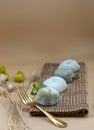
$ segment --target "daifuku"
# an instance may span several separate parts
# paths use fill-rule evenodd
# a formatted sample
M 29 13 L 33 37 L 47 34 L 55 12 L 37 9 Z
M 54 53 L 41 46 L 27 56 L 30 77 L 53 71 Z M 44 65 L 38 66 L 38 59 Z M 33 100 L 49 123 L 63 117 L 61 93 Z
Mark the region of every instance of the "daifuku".
M 53 76 L 49 78 L 44 81 L 43 84 L 45 84 L 47 87 L 56 89 L 59 93 L 63 92 L 66 88 L 67 90 L 67 85 L 66 81 L 62 78 L 57 76 Z
M 54 75 L 57 76 L 61 77 L 62 78 L 67 82 L 71 82 L 72 80 L 73 73 L 72 69 L 66 68 L 68 69 L 64 68 L 59 68 L 55 71 Z
M 59 68 L 65 68 L 68 69 L 66 68 L 73 70 L 71 71 L 75 72 L 79 71 L 80 67 L 80 66 L 77 61 L 76 61 L 72 59 L 67 59 L 69 60 L 66 60 L 62 62 L 61 63 L 58 67 Z
M 46 106 L 50 106 L 56 104 L 58 102 L 59 98 L 59 92 L 56 90 L 52 88 L 46 87 L 44 88 L 39 89 L 39 90 L 36 95 L 36 103 Z

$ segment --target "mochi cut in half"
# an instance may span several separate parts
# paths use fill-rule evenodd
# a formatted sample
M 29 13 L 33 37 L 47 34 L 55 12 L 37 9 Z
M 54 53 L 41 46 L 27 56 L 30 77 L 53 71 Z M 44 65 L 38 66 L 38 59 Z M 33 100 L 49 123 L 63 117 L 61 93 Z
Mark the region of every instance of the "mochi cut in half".
M 66 88 L 67 90 L 67 85 L 66 81 L 62 78 L 57 76 L 53 76 L 49 78 L 44 81 L 43 84 L 45 84 L 47 87 L 55 89 L 60 93 L 64 91 Z
M 36 95 L 36 102 L 39 104 L 46 106 L 51 106 L 57 103 L 59 99 L 59 92 L 56 90 L 52 88 L 46 87 L 44 88 L 39 89 L 39 90 Z

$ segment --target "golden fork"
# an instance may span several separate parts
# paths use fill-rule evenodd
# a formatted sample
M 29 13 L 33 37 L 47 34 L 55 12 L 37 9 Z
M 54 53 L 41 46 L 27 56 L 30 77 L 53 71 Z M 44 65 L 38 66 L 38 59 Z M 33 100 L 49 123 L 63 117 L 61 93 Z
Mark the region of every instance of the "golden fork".
M 44 110 L 33 101 L 31 97 L 27 94 L 25 90 L 21 88 L 22 89 L 17 89 L 18 93 L 19 96 L 21 101 L 26 105 L 31 106 L 35 106 L 37 108 L 47 116 L 53 123 L 55 125 L 60 128 L 63 128 L 67 126 L 67 123 L 59 119 L 51 114 Z

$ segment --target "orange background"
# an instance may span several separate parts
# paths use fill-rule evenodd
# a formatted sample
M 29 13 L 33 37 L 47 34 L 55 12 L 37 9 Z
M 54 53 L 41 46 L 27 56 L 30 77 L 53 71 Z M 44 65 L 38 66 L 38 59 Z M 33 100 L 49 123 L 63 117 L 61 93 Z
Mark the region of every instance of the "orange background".
M 67 130 L 79 129 L 83 128 L 93 130 L 94 114 L 94 86 L 93 88 L 94 82 L 93 76 L 94 72 L 94 0 L 0 0 L 0 64 L 5 65 L 8 71 L 12 74 L 16 73 L 17 70 L 23 70 L 27 76 L 30 76 L 33 70 L 41 71 L 41 67 L 43 63 L 48 62 L 60 62 L 66 59 L 72 58 L 78 61 L 83 61 L 87 64 L 88 79 L 89 97 L 90 111 L 88 117 L 84 118 L 61 118 L 69 123 L 69 125 L 66 129 Z M 54 129 L 59 129 L 55 127 L 43 118 L 37 117 L 29 118 L 27 113 L 23 113 L 32 125 L 32 129 L 38 130 L 40 126 L 40 130 L 47 129 L 46 128 L 50 130 Z M 1 114 L 0 121 L 0 130 L 7 128 L 7 113 L 5 108 L 4 110 L 4 103 L 2 97 L 0 97 L 1 102 L 0 111 L 0 116 Z

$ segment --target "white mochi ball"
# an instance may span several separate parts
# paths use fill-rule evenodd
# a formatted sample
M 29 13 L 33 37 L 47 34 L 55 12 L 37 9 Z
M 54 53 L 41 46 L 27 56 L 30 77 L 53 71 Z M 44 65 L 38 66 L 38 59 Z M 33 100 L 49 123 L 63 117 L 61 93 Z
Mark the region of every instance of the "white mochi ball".
M 67 90 L 67 85 L 66 81 L 62 78 L 57 76 L 53 76 L 49 78 L 44 81 L 43 84 L 45 84 L 47 87 L 56 89 L 59 93 L 63 92 L 66 88 Z
M 80 66 L 77 61 L 76 61 L 72 59 L 67 59 L 69 60 L 66 60 L 62 62 L 61 63 L 58 67 L 59 68 L 63 68 L 68 69 L 66 68 L 73 70 L 71 71 L 75 72 L 79 71 L 80 67 Z
M 55 71 L 54 75 L 62 78 L 67 82 L 71 82 L 72 81 L 73 71 L 72 70 L 67 68 L 68 69 L 63 68 L 59 68 Z
M 59 99 L 59 92 L 52 88 L 44 87 L 46 88 L 43 88 L 39 89 L 39 90 L 36 95 L 36 102 L 39 104 L 46 106 L 51 106 L 57 103 Z
M 4 74 L 0 74 L 0 82 L 5 82 L 7 80 L 7 76 Z
M 8 90 L 12 90 L 16 87 L 11 83 L 9 82 L 7 85 Z

